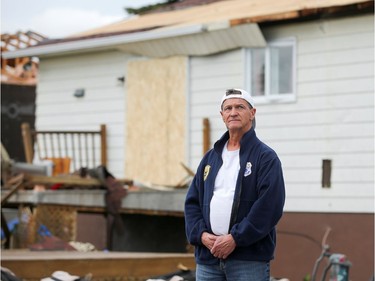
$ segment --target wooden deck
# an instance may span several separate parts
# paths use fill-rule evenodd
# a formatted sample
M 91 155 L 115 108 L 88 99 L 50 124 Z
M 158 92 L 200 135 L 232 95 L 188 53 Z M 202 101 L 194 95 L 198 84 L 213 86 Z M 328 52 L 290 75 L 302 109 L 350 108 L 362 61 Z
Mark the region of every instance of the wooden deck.
M 133 280 L 144 280 L 150 277 L 178 271 L 179 263 L 190 269 L 195 269 L 195 263 L 193 254 L 147 253 L 111 252 L 77 252 L 61 251 L 41 252 L 25 250 L 2 250 L 1 255 L 1 265 L 11 270 L 19 277 L 27 281 L 39 280 L 42 278 L 50 276 L 55 271 L 60 270 L 65 271 L 73 275 L 83 276 L 91 272 L 93 281 L 102 280 L 114 280 L 118 281 Z
M 74 206 L 81 212 L 90 212 L 94 211 L 104 212 L 105 204 L 104 198 L 106 191 L 102 189 L 93 189 L 91 190 L 77 189 L 71 190 L 60 190 L 56 191 L 50 190 L 36 192 L 32 190 L 20 190 L 11 196 L 7 201 L 7 206 L 17 206 L 20 204 L 30 204 L 34 205 L 45 204 L 55 205 Z M 160 214 L 166 214 L 179 216 L 183 217 L 183 208 L 187 189 L 172 189 L 167 191 L 163 191 L 147 189 L 143 189 L 138 191 L 129 191 L 127 195 L 123 198 L 121 212 L 124 213 L 142 213 L 159 215 Z M 4 198 L 4 193 L 2 190 L 1 194 Z

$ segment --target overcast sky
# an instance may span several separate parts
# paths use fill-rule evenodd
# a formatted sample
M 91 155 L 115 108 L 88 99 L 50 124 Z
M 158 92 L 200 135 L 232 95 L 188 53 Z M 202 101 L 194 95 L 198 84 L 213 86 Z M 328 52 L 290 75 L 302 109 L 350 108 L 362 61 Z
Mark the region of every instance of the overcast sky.
M 165 2 L 164 0 L 69 0 L 1 0 L 1 33 L 14 33 L 18 31 L 26 32 L 30 30 L 41 34 L 50 38 L 59 38 L 122 20 L 128 16 L 124 8 L 129 7 L 136 8 L 150 4 Z

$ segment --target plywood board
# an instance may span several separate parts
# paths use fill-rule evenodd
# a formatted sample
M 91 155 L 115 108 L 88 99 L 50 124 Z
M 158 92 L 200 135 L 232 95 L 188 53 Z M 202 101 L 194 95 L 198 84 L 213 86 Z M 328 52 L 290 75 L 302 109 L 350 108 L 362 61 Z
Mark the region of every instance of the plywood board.
M 183 57 L 173 57 L 164 59 L 139 60 L 129 62 L 127 67 L 128 71 L 127 78 L 127 101 L 126 116 L 127 130 L 125 156 L 125 175 L 130 178 L 147 183 L 170 185 L 176 185 L 185 175 L 184 171 L 179 163 L 185 161 L 186 99 L 186 67 L 187 59 Z

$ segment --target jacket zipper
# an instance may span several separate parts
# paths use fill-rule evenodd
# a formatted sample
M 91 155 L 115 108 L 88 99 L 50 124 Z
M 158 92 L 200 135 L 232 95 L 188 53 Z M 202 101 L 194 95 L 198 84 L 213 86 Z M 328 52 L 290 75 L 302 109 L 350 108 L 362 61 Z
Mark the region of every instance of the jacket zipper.
M 242 177 L 240 177 L 241 173 L 241 169 L 240 169 L 238 177 L 240 178 L 240 184 L 238 194 L 233 203 L 231 214 L 231 217 L 228 232 L 229 233 L 235 222 L 236 221 L 239 207 L 242 190 Z

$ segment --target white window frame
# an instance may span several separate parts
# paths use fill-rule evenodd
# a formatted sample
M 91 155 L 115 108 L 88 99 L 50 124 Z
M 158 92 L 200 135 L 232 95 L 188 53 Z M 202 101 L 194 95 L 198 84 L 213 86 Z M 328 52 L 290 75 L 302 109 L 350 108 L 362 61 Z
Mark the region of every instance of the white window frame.
M 281 103 L 288 103 L 296 101 L 296 70 L 297 66 L 296 61 L 296 38 L 284 38 L 282 39 L 275 40 L 267 43 L 265 55 L 265 65 L 266 69 L 265 74 L 265 92 L 264 96 L 253 96 L 254 100 L 256 104 Z M 291 46 L 293 51 L 292 58 L 292 92 L 285 94 L 270 94 L 270 47 L 275 47 L 286 46 Z M 249 93 L 252 94 L 251 75 L 252 71 L 251 66 L 252 65 L 251 60 L 252 59 L 251 54 L 252 48 L 245 48 L 245 88 L 248 89 Z

